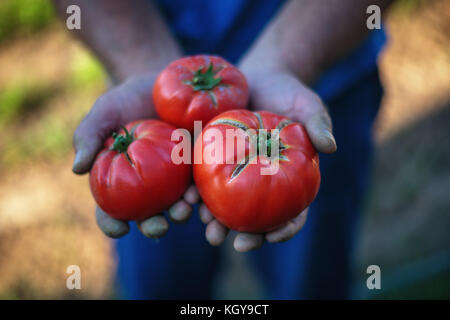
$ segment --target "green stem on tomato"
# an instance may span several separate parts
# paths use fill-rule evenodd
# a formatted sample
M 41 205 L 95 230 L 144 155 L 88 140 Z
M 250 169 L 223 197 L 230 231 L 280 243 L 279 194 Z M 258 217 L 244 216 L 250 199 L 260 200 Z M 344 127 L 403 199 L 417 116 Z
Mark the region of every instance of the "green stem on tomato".
M 267 148 L 267 155 L 270 159 L 271 155 L 271 133 L 269 132 L 267 132 L 267 134 L 265 138 L 265 140 L 259 139 L 261 138 L 261 134 L 258 134 L 257 139 L 257 153 L 260 154 L 264 148 Z
M 187 84 L 191 85 L 194 91 L 211 90 L 221 83 L 222 78 L 220 77 L 215 78 L 215 76 L 218 71 L 213 71 L 213 63 L 211 62 L 208 68 L 205 72 L 202 72 L 203 66 L 198 69 L 194 75 L 191 81 L 186 81 Z
M 132 164 L 131 158 L 130 157 L 127 151 L 129 146 L 134 140 L 132 136 L 125 127 L 122 126 L 123 131 L 124 129 L 125 135 L 120 135 L 115 132 L 113 133 L 112 137 L 115 139 L 113 144 L 111 148 L 113 150 L 120 153 L 125 153 L 125 155 L 130 164 Z

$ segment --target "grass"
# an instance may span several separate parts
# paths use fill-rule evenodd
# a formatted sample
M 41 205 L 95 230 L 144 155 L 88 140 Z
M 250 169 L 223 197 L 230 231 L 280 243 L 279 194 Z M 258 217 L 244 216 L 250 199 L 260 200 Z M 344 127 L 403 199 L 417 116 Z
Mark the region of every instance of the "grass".
M 0 3 L 0 43 L 17 34 L 29 34 L 40 30 L 51 23 L 55 17 L 55 13 L 52 5 L 49 0 L 2 0 Z
M 8 86 L 0 91 L 0 126 L 4 125 L 11 122 L 27 116 L 31 112 L 33 112 L 45 106 L 49 99 L 57 93 L 58 89 L 41 83 L 35 83 L 22 82 L 18 83 L 8 84 Z
M 2 152 L 0 159 L 0 168 L 5 169 L 10 169 L 20 167 L 27 163 L 38 161 L 46 161 L 52 159 L 53 161 L 67 155 L 71 148 L 71 140 L 70 138 L 72 129 L 67 126 L 56 119 L 50 118 L 43 120 L 37 128 L 30 130 L 25 134 L 10 135 L 3 145 L 4 152 Z
M 420 6 L 426 2 L 426 0 L 398 0 L 393 3 L 391 12 L 394 14 L 410 15 L 415 10 Z
M 105 78 L 105 71 L 97 59 L 87 51 L 78 47 L 70 49 L 70 58 L 68 68 L 60 72 L 58 77 L 51 80 L 37 75 L 31 77 L 26 73 L 15 76 L 13 82 L 7 82 L 0 86 L 0 133 L 3 137 L 0 141 L 0 171 L 18 168 L 24 165 L 38 161 L 54 161 L 66 157 L 71 151 L 71 137 L 76 125 L 86 111 L 90 107 L 103 86 Z
M 67 87 L 74 88 L 78 90 L 84 89 L 87 87 L 92 86 L 100 82 L 104 81 L 106 76 L 105 71 L 101 63 L 90 54 L 86 51 L 76 51 L 71 62 L 70 73 L 68 76 L 68 80 Z
M 3 138 L 0 142 L 0 146 L 2 150 L 0 154 L 0 169 L 10 169 L 21 165 L 32 160 L 56 158 L 67 154 L 70 149 L 70 134 L 68 126 L 62 121 L 51 114 L 45 112 L 53 98 L 58 95 L 61 91 L 58 86 L 53 86 L 47 83 L 31 83 L 27 82 L 23 83 L 18 83 L 10 84 L 0 92 L 0 128 Z M 41 117 L 38 112 L 43 110 Z

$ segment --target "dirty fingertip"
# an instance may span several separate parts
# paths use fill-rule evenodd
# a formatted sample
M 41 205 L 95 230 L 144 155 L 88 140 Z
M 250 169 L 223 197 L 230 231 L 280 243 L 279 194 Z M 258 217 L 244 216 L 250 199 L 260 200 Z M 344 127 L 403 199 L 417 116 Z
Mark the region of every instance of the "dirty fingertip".
M 239 233 L 236 237 L 234 241 L 234 247 L 236 251 L 241 252 L 245 252 L 256 249 L 262 246 L 262 245 L 264 241 L 264 237 L 262 234 L 244 233 Z
M 164 236 L 168 231 L 169 225 L 166 219 L 161 215 L 157 215 L 142 221 L 137 222 L 139 228 L 144 235 L 150 238 L 159 238 Z
M 99 227 L 108 237 L 115 238 L 119 238 L 123 236 L 129 232 L 129 226 L 128 222 L 112 218 L 106 213 L 98 207 L 96 209 L 96 220 Z
M 214 246 L 218 246 L 222 244 L 225 240 L 228 233 L 228 229 L 219 222 L 216 220 L 214 220 L 209 223 L 208 223 L 205 234 L 207 240 L 210 244 Z
M 192 212 L 192 207 L 187 203 L 183 200 L 180 200 L 172 206 L 169 210 L 169 216 L 172 221 L 178 223 L 183 223 L 187 221 L 191 216 Z
M 184 199 L 187 203 L 192 204 L 198 203 L 200 199 L 200 197 L 197 189 L 194 184 L 188 188 L 184 195 Z
M 200 219 L 204 224 L 207 224 L 211 222 L 214 218 L 213 216 L 205 204 L 202 204 L 199 209 L 199 213 Z

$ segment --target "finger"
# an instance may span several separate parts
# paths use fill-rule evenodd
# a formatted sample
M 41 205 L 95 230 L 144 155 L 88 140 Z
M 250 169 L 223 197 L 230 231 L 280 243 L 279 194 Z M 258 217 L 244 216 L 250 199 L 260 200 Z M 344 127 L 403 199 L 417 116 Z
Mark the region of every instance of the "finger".
M 256 249 L 261 247 L 264 241 L 264 236 L 263 234 L 253 233 L 240 233 L 235 237 L 234 242 L 234 247 L 236 251 L 241 252 L 245 252 Z
M 169 217 L 173 222 L 178 223 L 183 223 L 185 222 L 191 217 L 192 213 L 192 208 L 187 202 L 183 200 L 180 200 L 174 204 L 169 210 Z
M 152 238 L 158 238 L 162 237 L 167 233 L 169 226 L 169 225 L 166 219 L 162 215 L 158 215 L 149 218 L 145 220 L 136 222 L 138 227 L 142 234 L 143 234 L 147 237 Z
M 209 210 L 205 204 L 202 204 L 199 209 L 199 214 L 201 221 L 205 224 L 207 224 L 211 222 L 214 218 L 212 214 Z
M 307 119 L 305 123 L 305 127 L 312 142 L 314 146 L 319 152 L 326 153 L 334 153 L 337 149 L 336 141 L 332 133 L 332 128 L 331 119 L 324 107 L 321 107 L 322 110 L 312 115 Z
M 129 232 L 129 227 L 128 222 L 112 218 L 100 208 L 96 206 L 96 220 L 98 225 L 103 232 L 108 236 L 112 238 L 119 238 L 123 236 Z
M 85 173 L 89 171 L 98 152 L 101 148 L 105 139 L 115 129 L 119 123 L 120 114 L 114 110 L 109 102 L 109 99 L 100 97 L 91 110 L 82 121 L 74 133 L 73 142 L 76 155 L 74 160 L 72 169 L 74 173 L 81 174 Z
M 308 210 L 308 209 L 302 211 L 299 215 L 285 225 L 273 231 L 266 233 L 265 238 L 266 241 L 271 243 L 282 242 L 290 239 L 294 236 L 301 230 L 305 223 L 307 218 Z
M 187 190 L 184 195 L 184 200 L 189 204 L 195 204 L 199 202 L 200 198 L 200 196 L 196 187 L 194 186 L 196 185 L 191 185 Z
M 218 246 L 222 244 L 224 242 L 229 231 L 230 230 L 216 220 L 212 220 L 212 221 L 208 223 L 205 234 L 207 240 L 210 244 L 214 246 Z
M 326 153 L 333 153 L 337 150 L 336 142 L 332 133 L 332 123 L 331 118 L 327 110 L 320 97 L 308 88 L 300 86 L 299 91 L 294 101 L 294 108 L 291 112 L 290 116 L 293 120 L 301 122 L 305 127 L 314 146 L 319 152 Z

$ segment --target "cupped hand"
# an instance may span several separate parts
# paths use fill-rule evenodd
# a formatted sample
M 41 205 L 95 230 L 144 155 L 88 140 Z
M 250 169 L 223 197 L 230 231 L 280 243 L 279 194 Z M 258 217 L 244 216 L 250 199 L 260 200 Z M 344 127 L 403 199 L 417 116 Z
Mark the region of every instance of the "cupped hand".
M 157 117 L 151 97 L 151 90 L 157 75 L 147 75 L 132 78 L 113 88 L 98 98 L 93 107 L 79 125 L 74 134 L 73 141 L 76 154 L 72 169 L 75 174 L 82 174 L 89 172 L 95 159 L 105 140 L 115 131 L 130 121 Z M 199 196 L 196 187 L 192 186 L 185 192 L 183 198 L 176 202 L 168 211 L 168 216 L 173 222 L 180 223 L 187 221 L 190 217 L 192 212 L 192 205 L 199 201 Z M 121 237 L 129 232 L 128 222 L 114 219 L 97 206 L 96 211 L 97 223 L 102 231 L 108 236 L 114 238 Z M 165 217 L 161 214 L 142 221 L 136 222 L 140 230 L 146 237 L 158 238 L 164 236 L 168 230 L 169 224 Z
M 334 153 L 337 148 L 332 132 L 332 122 L 327 110 L 319 96 L 301 82 L 294 74 L 283 70 L 278 71 L 248 70 L 243 69 L 247 78 L 250 90 L 250 108 L 254 110 L 266 110 L 287 117 L 304 125 L 313 144 L 317 151 L 324 153 Z M 295 218 L 275 230 L 264 234 L 256 233 L 238 233 L 234 240 L 234 248 L 241 253 L 259 248 L 265 241 L 273 243 L 289 240 L 301 230 L 307 220 L 308 209 L 305 209 Z M 207 225 L 206 232 L 206 238 L 210 244 L 217 246 L 223 243 L 230 230 L 218 221 L 203 203 L 200 208 L 199 212 L 201 220 Z

